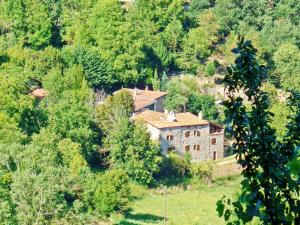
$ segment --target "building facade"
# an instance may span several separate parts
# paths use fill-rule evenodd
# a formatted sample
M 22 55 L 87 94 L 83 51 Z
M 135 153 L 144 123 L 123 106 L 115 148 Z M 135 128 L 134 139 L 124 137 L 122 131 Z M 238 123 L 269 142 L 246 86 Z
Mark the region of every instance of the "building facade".
M 170 113 L 163 113 L 147 110 L 136 116 L 135 116 L 134 120 L 144 120 L 153 140 L 159 141 L 163 154 L 166 154 L 173 151 L 183 156 L 186 152 L 190 154 L 193 162 L 208 160 L 214 160 L 224 158 L 224 129 L 219 125 L 212 123 L 190 113 L 182 113 L 178 114 Z

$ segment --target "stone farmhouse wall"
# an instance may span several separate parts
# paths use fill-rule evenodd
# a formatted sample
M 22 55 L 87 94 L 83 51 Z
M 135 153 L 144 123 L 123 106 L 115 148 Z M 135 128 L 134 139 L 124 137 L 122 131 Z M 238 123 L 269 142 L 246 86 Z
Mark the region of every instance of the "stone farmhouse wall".
M 213 160 L 215 155 L 215 159 L 219 159 L 224 157 L 224 138 L 223 134 L 210 134 L 210 129 L 209 125 L 196 126 L 184 127 L 176 127 L 159 129 L 149 124 L 147 126 L 149 131 L 151 134 L 151 138 L 160 142 L 161 147 L 163 154 L 168 154 L 168 147 L 174 147 L 174 151 L 183 156 L 187 152 L 191 154 L 193 163 L 194 162 L 206 160 Z M 200 150 L 194 150 L 194 145 L 200 145 Z M 173 135 L 173 140 L 168 140 L 167 137 L 169 135 Z M 190 132 L 190 136 L 186 137 L 185 132 Z M 216 138 L 215 139 L 215 144 L 212 144 L 212 139 Z M 189 151 L 186 151 L 186 146 L 189 146 Z M 200 131 L 200 136 L 197 135 L 197 131 Z
M 213 159 L 213 153 L 215 150 L 216 154 L 216 159 L 220 159 L 224 158 L 224 134 L 222 133 L 218 133 L 214 134 L 210 134 L 210 143 L 212 143 L 212 139 L 215 138 L 216 140 L 216 144 L 214 145 L 211 144 L 210 146 L 210 150 L 208 158 Z
M 164 112 L 164 108 L 163 104 L 165 97 L 164 95 L 163 97 L 159 98 L 155 104 L 155 111 L 162 112 Z

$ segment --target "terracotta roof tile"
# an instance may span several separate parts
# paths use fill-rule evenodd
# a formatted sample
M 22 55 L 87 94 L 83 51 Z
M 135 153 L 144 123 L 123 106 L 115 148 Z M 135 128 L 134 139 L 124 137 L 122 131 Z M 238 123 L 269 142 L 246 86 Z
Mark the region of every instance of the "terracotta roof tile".
M 147 110 L 134 117 L 134 120 L 142 120 L 158 128 L 179 127 L 187 126 L 208 125 L 209 123 L 208 121 L 199 119 L 200 118 L 196 116 L 191 113 L 187 112 L 188 113 L 180 113 L 175 115 L 176 119 L 175 121 L 168 121 L 167 119 L 167 115 L 164 113 L 157 112 L 149 110 Z
M 148 90 L 134 89 L 124 88 L 120 90 L 125 90 L 132 94 L 134 100 L 135 110 L 136 111 L 137 111 L 150 105 L 155 103 L 158 99 L 168 94 L 167 93 L 167 92 L 154 91 Z M 117 93 L 118 91 L 114 92 Z
M 47 91 L 41 88 L 39 88 L 34 90 L 30 93 L 33 97 L 37 98 L 40 98 L 41 99 L 47 96 Z
M 143 108 L 153 104 L 157 101 L 149 99 L 148 99 L 136 99 L 134 102 L 134 110 L 137 111 Z
M 136 96 L 134 96 L 135 89 L 123 88 L 123 90 L 126 90 L 130 92 L 135 98 L 139 99 L 143 99 L 143 98 L 147 99 L 151 99 L 155 100 L 160 98 L 168 94 L 166 93 L 168 92 L 164 92 L 156 91 L 146 90 L 136 89 Z

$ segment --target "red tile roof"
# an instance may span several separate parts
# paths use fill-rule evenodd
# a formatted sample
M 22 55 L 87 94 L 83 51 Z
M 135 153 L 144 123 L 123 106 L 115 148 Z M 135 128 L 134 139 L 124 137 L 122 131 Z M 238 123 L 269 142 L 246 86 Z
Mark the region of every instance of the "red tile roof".
M 41 99 L 47 96 L 47 91 L 41 88 L 39 88 L 34 90 L 30 93 L 33 97 L 37 98 L 40 98 Z
M 147 90 L 135 89 L 123 88 L 120 90 L 118 91 L 124 90 L 128 91 L 133 97 L 134 101 L 135 111 L 137 111 L 150 105 L 153 104 L 160 98 L 167 95 L 167 92 L 164 92 Z

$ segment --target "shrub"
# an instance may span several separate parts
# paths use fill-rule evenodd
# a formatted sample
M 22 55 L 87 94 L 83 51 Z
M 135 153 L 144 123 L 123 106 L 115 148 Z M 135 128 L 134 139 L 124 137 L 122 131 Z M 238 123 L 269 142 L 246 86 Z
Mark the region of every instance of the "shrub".
M 197 181 L 203 181 L 207 183 L 209 183 L 212 181 L 213 177 L 213 166 L 211 162 L 203 162 L 205 163 L 194 164 L 191 169 L 191 174 L 194 180 Z
M 179 156 L 178 154 L 172 153 L 165 157 L 164 156 L 163 162 L 161 165 L 159 176 L 161 178 L 169 178 L 171 177 L 182 178 L 185 176 L 189 175 L 190 171 L 190 158 L 188 154 L 183 157 Z
M 120 210 L 125 207 L 130 197 L 130 192 L 129 181 L 128 177 L 124 171 L 119 169 L 110 170 L 100 177 L 99 181 L 99 185 L 96 190 L 94 196 L 94 203 L 96 208 L 102 215 L 107 216 L 112 212 L 116 210 Z
M 214 61 L 212 61 L 208 63 L 205 68 L 205 73 L 208 77 L 209 75 L 210 77 L 214 75 L 216 71 L 216 65 Z

